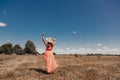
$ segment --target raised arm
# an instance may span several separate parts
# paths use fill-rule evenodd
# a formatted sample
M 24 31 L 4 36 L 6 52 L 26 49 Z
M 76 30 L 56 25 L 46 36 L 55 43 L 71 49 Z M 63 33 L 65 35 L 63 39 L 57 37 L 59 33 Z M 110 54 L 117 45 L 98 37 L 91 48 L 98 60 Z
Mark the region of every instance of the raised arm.
M 53 39 L 53 47 L 56 43 L 56 39 Z
M 47 45 L 47 43 L 44 37 L 44 32 L 42 32 L 42 40 L 45 45 Z

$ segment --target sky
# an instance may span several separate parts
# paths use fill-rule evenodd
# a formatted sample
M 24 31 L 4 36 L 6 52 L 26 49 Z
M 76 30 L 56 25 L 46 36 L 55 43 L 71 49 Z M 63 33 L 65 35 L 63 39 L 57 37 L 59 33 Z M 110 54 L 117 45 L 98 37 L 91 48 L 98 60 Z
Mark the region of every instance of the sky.
M 19 44 L 23 47 L 27 40 L 30 40 L 34 42 L 36 47 L 39 52 L 43 52 L 45 48 L 45 47 L 41 39 L 41 33 L 45 31 L 45 37 L 53 37 L 57 39 L 57 43 L 55 47 L 55 51 L 59 53 L 89 53 L 87 52 L 95 53 L 99 52 L 104 53 L 119 53 L 120 51 L 120 36 L 119 38 L 120 30 L 120 0 L 0 0 L 0 45 L 4 44 L 5 43 L 10 42 L 14 44 Z

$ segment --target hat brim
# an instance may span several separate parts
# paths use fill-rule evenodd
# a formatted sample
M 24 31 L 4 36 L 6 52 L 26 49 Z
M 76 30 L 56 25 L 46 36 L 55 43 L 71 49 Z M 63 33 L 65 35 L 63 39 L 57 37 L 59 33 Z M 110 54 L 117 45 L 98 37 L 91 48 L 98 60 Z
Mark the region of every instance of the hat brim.
M 55 38 L 49 37 L 50 38 L 46 38 L 46 41 L 52 43 L 52 44 L 57 40 Z

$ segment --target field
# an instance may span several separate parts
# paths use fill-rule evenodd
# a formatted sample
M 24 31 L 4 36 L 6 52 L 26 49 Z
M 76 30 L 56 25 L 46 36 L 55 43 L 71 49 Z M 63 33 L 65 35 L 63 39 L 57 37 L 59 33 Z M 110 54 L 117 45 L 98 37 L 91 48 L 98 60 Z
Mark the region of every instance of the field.
M 45 64 L 43 57 L 43 55 L 0 55 L 0 80 L 120 80 L 120 57 L 116 56 L 99 56 L 101 57 L 95 56 L 80 56 L 76 57 L 73 55 L 55 55 L 55 57 L 59 65 L 59 66 L 56 70 L 54 74 L 47 74 L 43 71 L 46 69 Z

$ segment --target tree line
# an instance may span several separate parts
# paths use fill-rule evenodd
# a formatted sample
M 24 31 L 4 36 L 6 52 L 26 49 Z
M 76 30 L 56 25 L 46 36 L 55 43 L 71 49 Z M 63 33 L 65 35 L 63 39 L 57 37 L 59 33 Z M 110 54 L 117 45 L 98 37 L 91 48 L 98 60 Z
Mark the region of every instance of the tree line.
M 32 55 L 37 54 L 39 53 L 36 51 L 36 48 L 34 44 L 31 40 L 29 40 L 25 43 L 25 47 L 23 48 L 18 44 L 17 44 L 13 46 L 12 43 L 6 43 L 0 46 L 0 54 L 13 54 L 14 53 L 18 55 L 30 54 L 34 54 Z

